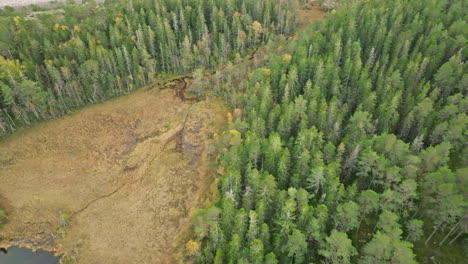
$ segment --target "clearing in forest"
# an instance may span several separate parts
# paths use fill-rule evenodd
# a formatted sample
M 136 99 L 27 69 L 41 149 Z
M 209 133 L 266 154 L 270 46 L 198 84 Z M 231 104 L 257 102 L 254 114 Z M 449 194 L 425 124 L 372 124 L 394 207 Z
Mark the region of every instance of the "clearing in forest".
M 190 213 L 193 208 L 200 207 L 208 188 L 213 181 L 208 159 L 210 136 L 224 128 L 226 110 L 221 104 L 208 100 L 198 102 L 184 97 L 181 90 L 186 84 L 186 80 L 180 79 L 166 84 L 167 89 L 142 89 L 129 95 L 87 108 L 73 115 L 39 125 L 15 135 L 0 143 L 0 204 L 9 214 L 9 222 L 3 226 L 0 236 L 0 247 L 13 245 L 54 250 L 67 253 L 79 251 L 79 263 L 173 263 L 172 251 L 177 238 L 190 228 Z
M 8 212 L 9 220 L 0 231 L 0 248 L 15 245 L 37 249 L 51 250 L 70 255 L 79 255 L 77 263 L 175 263 L 173 249 L 184 242 L 190 230 L 192 209 L 201 207 L 213 183 L 214 170 L 210 165 L 209 152 L 212 135 L 225 129 L 227 109 L 220 103 L 211 99 L 198 101 L 185 97 L 184 91 L 189 80 L 183 78 L 158 85 L 152 89 L 141 89 L 129 95 L 113 99 L 101 104 L 88 107 L 73 115 L 41 124 L 18 133 L 0 142 L 0 207 Z M 313 1 L 301 11 L 301 24 L 306 25 L 316 20 L 322 20 L 326 16 Z M 267 58 L 271 49 L 263 47 L 235 65 L 245 67 L 251 67 Z

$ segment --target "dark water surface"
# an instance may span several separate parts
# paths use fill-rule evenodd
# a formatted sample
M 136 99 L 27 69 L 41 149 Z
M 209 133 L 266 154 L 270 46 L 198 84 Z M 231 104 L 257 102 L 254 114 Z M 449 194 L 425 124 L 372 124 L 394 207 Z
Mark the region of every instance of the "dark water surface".
M 14 246 L 7 249 L 7 253 L 0 251 L 0 264 L 59 264 L 59 258 L 57 257 L 51 252 L 44 251 L 40 250 L 33 252 L 32 250 Z

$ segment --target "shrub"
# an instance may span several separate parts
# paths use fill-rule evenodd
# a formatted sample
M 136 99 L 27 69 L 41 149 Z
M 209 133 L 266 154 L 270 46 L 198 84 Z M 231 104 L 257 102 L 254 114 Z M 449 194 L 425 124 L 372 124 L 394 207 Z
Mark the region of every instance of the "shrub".
M 0 224 L 2 224 L 6 222 L 8 218 L 8 217 L 5 211 L 1 210 L 0 211 Z

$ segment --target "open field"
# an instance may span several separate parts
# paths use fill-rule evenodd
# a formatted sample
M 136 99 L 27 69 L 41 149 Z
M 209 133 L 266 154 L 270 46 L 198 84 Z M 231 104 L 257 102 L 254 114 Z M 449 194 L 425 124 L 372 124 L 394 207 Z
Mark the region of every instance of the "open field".
M 9 222 L 3 227 L 0 236 L 0 246 L 19 245 L 29 247 L 56 250 L 62 253 L 79 250 L 79 263 L 173 263 L 172 250 L 177 238 L 189 229 L 191 209 L 200 206 L 213 179 L 207 157 L 210 136 L 223 128 L 226 111 L 220 104 L 208 100 L 199 102 L 180 99 L 180 87 L 185 81 L 180 80 L 169 84 L 171 89 L 142 89 L 129 95 L 87 108 L 71 116 L 45 123 L 24 131 L 0 143 L 0 205 L 9 212 Z M 61 228 L 59 218 L 66 213 L 72 217 L 69 225 Z

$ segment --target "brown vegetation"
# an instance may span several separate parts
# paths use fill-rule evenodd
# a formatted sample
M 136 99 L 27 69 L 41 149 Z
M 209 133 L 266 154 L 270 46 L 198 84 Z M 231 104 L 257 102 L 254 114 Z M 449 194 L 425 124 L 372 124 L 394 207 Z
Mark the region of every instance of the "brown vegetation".
M 3 227 L 0 236 L 0 247 L 15 245 L 56 250 L 61 253 L 79 254 L 78 263 L 173 263 L 172 250 L 177 238 L 189 228 L 191 208 L 200 207 L 206 192 L 213 180 L 207 156 L 210 135 L 223 128 L 226 111 L 221 105 L 210 100 L 197 102 L 186 97 L 184 93 L 188 80 L 182 79 L 175 80 L 164 89 L 147 89 L 98 105 L 87 108 L 74 115 L 46 123 L 18 134 L 0 143 L 0 202 L 7 209 L 10 221 Z M 73 216 L 67 227 L 60 226 L 60 217 L 65 214 Z

